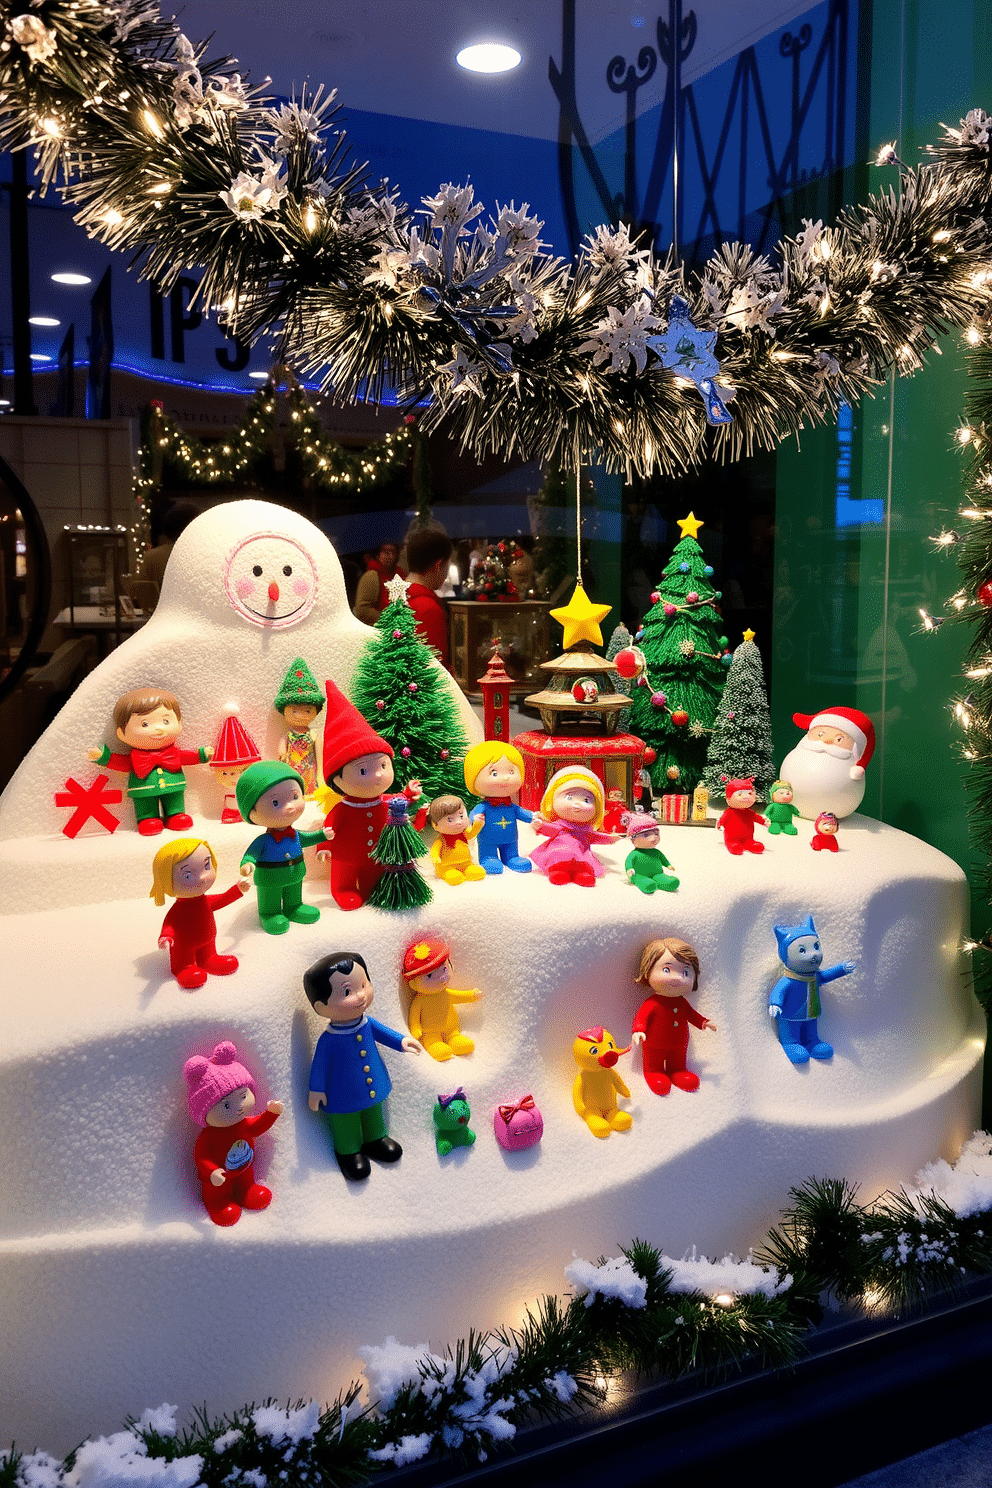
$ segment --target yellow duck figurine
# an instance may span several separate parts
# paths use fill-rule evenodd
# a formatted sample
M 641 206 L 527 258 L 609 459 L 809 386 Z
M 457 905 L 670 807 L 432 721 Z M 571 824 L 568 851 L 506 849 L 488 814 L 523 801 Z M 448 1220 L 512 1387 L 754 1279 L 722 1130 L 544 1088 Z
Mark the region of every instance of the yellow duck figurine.
M 576 1110 L 597 1138 L 606 1139 L 612 1130 L 626 1130 L 633 1124 L 631 1115 L 617 1107 L 617 1093 L 629 1100 L 631 1092 L 613 1068 L 621 1055 L 630 1052 L 629 1047 L 621 1050 L 608 1030 L 598 1025 L 581 1032 L 573 1042 L 572 1053 L 579 1070 L 573 1085 L 573 1102 Z

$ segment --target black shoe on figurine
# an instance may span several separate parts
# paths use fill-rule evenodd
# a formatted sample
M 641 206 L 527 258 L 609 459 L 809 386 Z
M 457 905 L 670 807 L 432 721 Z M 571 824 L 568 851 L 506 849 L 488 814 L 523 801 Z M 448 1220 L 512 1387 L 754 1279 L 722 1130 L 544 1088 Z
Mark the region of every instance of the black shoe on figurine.
M 361 1181 L 366 1179 L 370 1176 L 371 1168 L 367 1157 L 361 1152 L 349 1154 L 336 1153 L 336 1157 L 341 1171 L 348 1180 Z
M 398 1142 L 388 1136 L 384 1136 L 364 1144 L 361 1150 L 362 1154 L 379 1162 L 390 1163 L 398 1161 L 402 1154 L 403 1149 Z

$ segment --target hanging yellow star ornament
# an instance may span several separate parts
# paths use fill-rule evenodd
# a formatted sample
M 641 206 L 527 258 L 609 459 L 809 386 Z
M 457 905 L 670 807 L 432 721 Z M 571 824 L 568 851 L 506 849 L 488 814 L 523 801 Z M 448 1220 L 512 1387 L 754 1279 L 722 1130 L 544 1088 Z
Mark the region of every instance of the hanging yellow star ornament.
M 700 529 L 704 524 L 701 520 L 695 518 L 694 514 L 691 510 L 687 517 L 683 519 L 679 519 L 677 523 L 680 529 L 683 538 L 687 536 L 698 540 L 698 533 Z
M 564 647 L 567 651 L 581 641 L 586 640 L 601 646 L 603 641 L 600 623 L 610 611 L 613 606 L 596 604 L 590 601 L 581 583 L 577 583 L 568 605 L 550 611 L 551 616 L 562 625 L 564 633 Z

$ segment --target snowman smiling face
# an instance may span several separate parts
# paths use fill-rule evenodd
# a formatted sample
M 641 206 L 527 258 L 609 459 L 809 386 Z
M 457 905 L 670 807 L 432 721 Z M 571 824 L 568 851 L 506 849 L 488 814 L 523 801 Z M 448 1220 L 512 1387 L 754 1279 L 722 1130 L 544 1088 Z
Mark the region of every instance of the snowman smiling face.
M 294 625 L 311 613 L 317 592 L 317 574 L 311 557 L 301 545 L 288 536 L 259 532 L 246 538 L 236 546 L 228 557 L 224 577 L 227 596 L 236 611 L 252 624 L 275 629 Z

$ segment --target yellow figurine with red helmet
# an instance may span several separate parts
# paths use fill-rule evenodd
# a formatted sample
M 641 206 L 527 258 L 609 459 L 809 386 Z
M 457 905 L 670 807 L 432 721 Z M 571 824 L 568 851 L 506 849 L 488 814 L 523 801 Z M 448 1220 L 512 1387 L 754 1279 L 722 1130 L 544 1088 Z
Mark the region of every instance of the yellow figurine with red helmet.
M 427 936 L 411 944 L 405 952 L 402 973 L 413 994 L 408 1017 L 410 1032 L 436 1061 L 443 1062 L 454 1056 L 471 1054 L 475 1046 L 472 1039 L 461 1033 L 456 1009 L 457 1005 L 479 1001 L 484 994 L 478 988 L 459 990 L 450 986 L 451 969 L 450 946 L 440 937 Z

